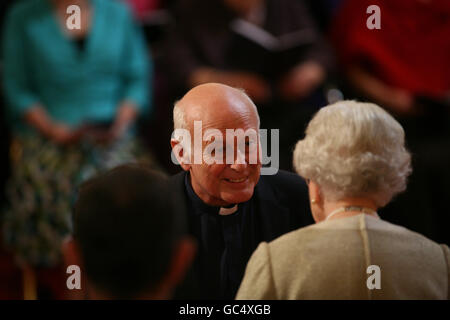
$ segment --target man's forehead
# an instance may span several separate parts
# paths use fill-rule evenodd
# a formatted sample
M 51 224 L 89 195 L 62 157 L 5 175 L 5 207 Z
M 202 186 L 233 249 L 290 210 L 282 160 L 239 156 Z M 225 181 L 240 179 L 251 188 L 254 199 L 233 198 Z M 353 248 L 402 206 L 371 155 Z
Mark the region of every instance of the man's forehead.
M 210 116 L 206 116 L 201 118 L 203 128 L 207 129 L 210 128 L 215 128 L 220 130 L 231 129 L 241 129 L 245 130 L 250 128 L 257 129 L 258 123 L 256 116 L 250 112 L 242 112 L 238 114 L 229 114 L 225 113 L 217 114 Z
M 240 122 L 251 122 L 258 117 L 256 108 L 252 101 L 241 91 L 227 86 L 212 85 L 210 86 L 203 86 L 202 90 L 198 89 L 186 95 L 182 100 L 186 121 L 191 124 L 195 121 L 203 121 L 205 126 L 210 124 L 217 127 L 228 128 L 233 128 Z
M 221 135 L 211 134 L 207 134 L 203 135 L 202 139 L 205 144 L 209 144 L 213 142 L 220 143 L 225 143 L 230 144 L 238 142 L 249 142 L 247 141 L 255 142 L 259 137 L 258 131 L 250 129 L 250 130 L 237 131 L 235 130 L 228 130 L 228 132 L 223 131 Z

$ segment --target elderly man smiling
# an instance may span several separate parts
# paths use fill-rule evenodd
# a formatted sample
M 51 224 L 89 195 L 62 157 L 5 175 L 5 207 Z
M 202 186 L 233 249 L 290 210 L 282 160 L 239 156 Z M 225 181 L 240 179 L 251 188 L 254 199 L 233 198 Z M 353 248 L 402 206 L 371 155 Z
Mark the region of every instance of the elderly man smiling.
M 226 133 L 227 129 L 259 132 L 259 118 L 256 106 L 244 92 L 226 85 L 210 83 L 198 86 L 189 91 L 174 107 L 174 129 L 184 129 L 190 131 L 190 136 L 194 136 L 194 122 L 201 121 L 202 130 L 213 130 L 223 136 L 223 150 L 214 150 L 210 153 L 218 160 L 215 153 L 223 151 L 224 156 L 230 147 L 233 148 L 233 161 L 217 161 L 211 162 L 202 157 L 202 162 L 192 161 L 192 154 L 199 151 L 194 148 L 201 148 L 200 152 L 204 155 L 209 141 L 202 140 L 201 147 L 183 139 L 178 139 L 175 134 L 171 141 L 173 153 L 184 171 L 172 177 L 173 187 L 183 194 L 187 209 L 190 232 L 197 240 L 199 245 L 199 253 L 183 285 L 179 288 L 177 298 L 233 299 L 243 277 L 246 265 L 251 255 L 261 241 L 270 241 L 281 235 L 311 223 L 306 185 L 302 179 L 291 173 L 280 171 L 274 175 L 261 175 L 261 159 L 259 149 L 256 162 L 249 161 L 250 154 L 254 149 L 253 142 L 248 136 L 245 141 L 245 150 L 239 149 L 238 140 L 233 137 L 232 141 L 228 141 Z

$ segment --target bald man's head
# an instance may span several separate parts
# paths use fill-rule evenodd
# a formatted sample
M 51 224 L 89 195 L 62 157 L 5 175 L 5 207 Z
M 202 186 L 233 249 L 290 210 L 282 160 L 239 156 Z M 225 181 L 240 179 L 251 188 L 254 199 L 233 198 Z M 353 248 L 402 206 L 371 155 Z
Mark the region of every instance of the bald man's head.
M 174 129 L 182 128 L 191 130 L 194 121 L 201 121 L 205 123 L 220 124 L 223 120 L 229 125 L 240 117 L 255 117 L 257 120 L 257 126 L 259 129 L 259 117 L 256 106 L 243 90 L 231 87 L 223 84 L 215 83 L 207 83 L 195 87 L 186 93 L 175 105 L 173 113 Z
M 259 117 L 256 107 L 248 96 L 241 90 L 217 83 L 211 83 L 198 86 L 189 91 L 174 107 L 174 123 L 175 129 L 174 136 L 171 141 L 173 153 L 184 170 L 188 171 L 192 187 L 199 198 L 209 205 L 222 206 L 239 203 L 249 200 L 259 179 L 261 165 L 259 153 L 260 149 L 259 136 Z M 182 139 L 178 137 L 177 131 L 183 131 Z M 230 131 L 238 135 L 228 135 Z M 191 133 L 186 135 L 187 130 Z M 199 125 L 201 130 L 197 129 Z

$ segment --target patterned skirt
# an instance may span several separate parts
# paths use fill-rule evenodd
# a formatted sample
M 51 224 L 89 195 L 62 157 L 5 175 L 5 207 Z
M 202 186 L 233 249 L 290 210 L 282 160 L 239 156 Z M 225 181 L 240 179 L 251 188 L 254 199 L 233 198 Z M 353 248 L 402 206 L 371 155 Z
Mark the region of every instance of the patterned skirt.
M 127 136 L 107 147 L 83 143 L 79 145 L 63 147 L 37 136 L 26 136 L 14 139 L 11 149 L 12 173 L 6 187 L 7 206 L 4 211 L 3 218 L 3 233 L 5 246 L 13 251 L 18 265 L 30 265 L 38 267 L 51 267 L 61 262 L 61 249 L 63 240 L 72 233 L 72 211 L 78 186 L 84 181 L 98 173 L 124 163 L 142 162 L 156 168 L 154 160 L 149 153 L 144 151 L 142 145 L 135 137 Z

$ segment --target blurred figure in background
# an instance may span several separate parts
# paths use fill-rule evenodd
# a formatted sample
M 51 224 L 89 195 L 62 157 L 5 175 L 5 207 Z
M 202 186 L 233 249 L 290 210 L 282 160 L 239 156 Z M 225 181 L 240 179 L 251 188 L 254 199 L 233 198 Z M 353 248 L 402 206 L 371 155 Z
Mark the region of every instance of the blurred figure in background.
M 323 33 L 328 33 L 331 24 L 336 13 L 340 6 L 346 0 L 303 0 L 307 3 L 312 15 L 313 15 L 315 20 Z
M 160 0 L 125 0 L 131 7 L 134 13 L 135 17 L 139 20 L 143 20 L 145 17 L 147 15 L 152 11 L 156 9 L 160 6 Z
M 450 221 L 447 211 L 446 199 L 450 196 L 450 102 L 450 2 L 446 0 L 346 0 L 339 11 L 332 29 L 333 41 L 344 72 L 356 97 L 372 100 L 393 113 L 405 129 L 407 136 L 407 143 L 412 152 L 415 172 L 407 192 L 386 209 L 393 222 L 399 222 L 440 242 L 450 243 L 448 228 Z M 366 22 L 369 16 L 366 11 L 370 5 L 379 5 L 381 17 L 381 29 L 368 29 Z M 405 212 L 420 211 L 421 215 L 410 215 Z M 401 211 L 405 216 L 398 216 Z
M 280 128 L 281 169 L 291 168 L 290 151 L 299 136 L 297 128 L 303 126 L 318 107 L 325 104 L 325 100 L 318 90 L 324 82 L 333 63 L 333 59 L 329 49 L 322 39 L 306 7 L 301 1 L 289 0 L 182 0 L 175 12 L 176 24 L 167 44 L 167 68 L 173 76 L 176 86 L 175 92 L 176 96 L 197 85 L 210 82 L 220 83 L 242 88 L 258 105 L 262 128 Z
M 438 101 L 445 99 L 450 93 L 450 41 L 448 36 L 450 32 L 450 3 L 445 0 L 405 0 L 393 1 L 383 0 L 369 1 L 347 0 L 341 8 L 336 18 L 333 30 L 333 40 L 339 57 L 352 85 L 361 93 L 392 111 L 395 115 L 404 116 L 413 115 L 428 111 L 433 107 L 421 105 L 421 99 L 425 98 Z M 368 29 L 366 22 L 369 15 L 365 10 L 371 5 L 379 5 L 381 14 L 381 30 L 375 30 Z M 425 107 L 429 110 L 419 110 Z
M 376 105 L 351 101 L 343 101 L 321 109 L 310 122 L 306 131 L 306 137 L 297 143 L 294 153 L 294 164 L 298 174 L 308 181 L 311 210 L 316 225 L 299 229 L 268 243 L 261 243 L 248 263 L 245 276 L 237 295 L 237 299 L 449 299 L 450 251 L 447 245 L 440 245 L 410 230 L 381 220 L 377 213 L 378 209 L 389 203 L 394 196 L 406 189 L 407 179 L 411 171 L 411 156 L 405 147 L 405 134 L 400 124 L 384 110 Z M 374 272 L 369 266 L 378 266 L 378 280 L 370 279 Z M 406 214 L 423 213 L 419 211 L 411 211 Z
M 12 260 L 10 253 L 5 251 L 0 240 L 0 268 L 2 271 L 0 274 L 0 300 L 9 299 L 19 299 L 23 296 L 21 290 L 21 280 L 22 274 L 20 269 L 16 266 Z M 6 106 L 5 106 L 2 81 L 0 76 L 0 168 L 0 207 L 3 206 L 5 199 L 5 185 L 10 173 L 9 148 L 10 140 L 10 136 L 7 124 L 7 121 L 4 116 Z M 5 15 L 8 9 L 15 0 L 5 0 L 0 2 L 0 34 L 2 34 Z M 3 68 L 3 58 L 0 54 L 0 75 Z M 0 209 L 0 226 L 2 219 L 3 213 Z M 0 228 L 0 239 L 2 239 L 2 233 Z M 0 40 L 0 52 L 1 50 L 2 44 Z
M 148 159 L 148 155 L 140 146 L 135 134 L 134 124 L 138 116 L 145 113 L 149 107 L 150 73 L 149 52 L 128 8 L 119 1 L 99 0 L 31 0 L 21 1 L 11 8 L 6 21 L 3 39 L 3 52 L 4 66 L 3 75 L 4 91 L 8 106 L 8 115 L 14 138 L 11 149 L 12 175 L 7 187 L 8 207 L 4 216 L 4 241 L 16 254 L 17 262 L 27 270 L 27 266 L 47 267 L 57 265 L 61 256 L 61 240 L 71 232 L 71 207 L 77 185 L 97 172 L 116 165 L 142 158 Z M 69 30 L 65 21 L 71 16 L 65 12 L 70 4 L 81 8 L 81 28 Z
M 4 186 L 9 174 L 9 159 L 8 155 L 9 145 L 10 140 L 9 131 L 7 128 L 7 122 L 4 116 L 5 110 L 4 96 L 2 88 L 3 79 L 0 78 L 0 165 L 2 169 L 0 172 L 0 203 L 3 203 L 4 199 Z M 0 34 L 2 34 L 4 23 L 5 15 L 7 11 L 14 1 L 15 0 L 5 0 L 0 3 Z M 3 69 L 3 58 L 0 54 L 0 74 Z M 0 51 L 2 47 L 2 43 L 0 41 Z M 0 211 L 0 220 L 2 214 Z
M 182 279 L 194 256 L 195 248 L 193 241 L 187 236 L 184 215 L 177 206 L 178 202 L 169 188 L 168 179 L 159 172 L 135 165 L 124 165 L 113 169 L 86 182 L 81 186 L 74 213 L 74 238 L 65 245 L 65 256 L 67 264 L 81 266 L 82 288 L 87 298 L 94 299 L 167 299 L 171 297 L 173 289 Z

